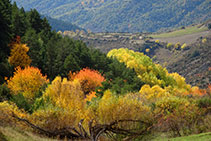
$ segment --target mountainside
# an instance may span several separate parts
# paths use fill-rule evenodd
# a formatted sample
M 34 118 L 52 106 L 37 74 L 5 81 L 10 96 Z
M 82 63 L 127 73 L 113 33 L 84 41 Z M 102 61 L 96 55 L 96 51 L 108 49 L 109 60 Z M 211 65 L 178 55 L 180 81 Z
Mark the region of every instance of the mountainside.
M 201 43 L 204 41 L 200 40 L 199 40 L 195 43 L 190 45 L 191 48 L 185 52 L 181 56 L 177 61 L 171 64 L 167 67 L 170 72 L 177 72 L 186 78 L 186 82 L 187 82 L 192 85 L 196 85 L 201 87 L 202 88 L 206 88 L 211 82 L 211 62 L 209 58 L 210 58 L 211 54 L 211 49 L 210 51 L 211 45 L 211 39 L 210 37 L 208 38 L 207 36 L 205 43 Z
M 87 29 L 90 29 L 95 32 L 142 32 L 146 31 L 153 32 L 159 30 L 163 28 L 169 28 L 201 22 L 207 20 L 211 17 L 211 10 L 210 8 L 211 4 L 210 0 L 152 0 L 148 1 L 144 0 L 85 0 L 67 0 L 63 1 L 53 0 L 11 0 L 17 2 L 18 6 L 23 7 L 27 10 L 29 10 L 32 8 L 36 8 L 40 13 L 56 18 L 71 22 L 80 26 Z
M 96 48 L 105 53 L 106 53 L 113 49 L 126 48 L 136 51 L 143 52 L 152 58 L 153 58 L 154 62 L 160 64 L 164 66 L 171 72 L 177 72 L 186 78 L 186 82 L 192 85 L 196 85 L 202 88 L 206 88 L 210 84 L 211 80 L 211 72 L 209 67 L 211 66 L 209 58 L 211 55 L 210 49 L 211 41 L 211 30 L 208 29 L 209 22 L 200 24 L 193 26 L 185 27 L 170 32 L 158 34 L 152 34 L 130 33 L 78 33 L 71 31 L 66 31 L 61 34 L 68 37 L 75 39 L 84 41 L 88 46 Z M 178 44 L 181 46 L 185 44 L 187 47 L 184 49 L 177 49 L 173 48 Z M 172 48 L 167 48 L 168 44 L 172 46 Z M 149 52 L 145 51 L 149 48 Z
M 52 29 L 58 31 L 56 32 L 61 31 L 62 31 L 62 32 L 67 30 L 70 31 L 83 30 L 85 30 L 69 22 L 56 19 L 52 18 L 47 16 L 48 17 L 46 17 L 52 28 Z

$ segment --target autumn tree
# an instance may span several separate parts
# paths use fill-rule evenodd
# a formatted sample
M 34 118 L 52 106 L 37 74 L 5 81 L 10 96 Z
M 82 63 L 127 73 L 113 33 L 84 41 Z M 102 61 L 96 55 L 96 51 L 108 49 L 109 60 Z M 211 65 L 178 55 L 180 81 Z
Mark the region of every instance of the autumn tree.
M 81 85 L 81 87 L 85 95 L 89 94 L 89 93 L 94 91 L 97 88 L 95 87 L 101 86 L 101 83 L 106 80 L 105 79 L 98 71 L 89 69 L 87 68 L 85 68 L 80 71 L 76 73 L 71 73 L 70 71 L 69 78 L 70 79 L 74 80 L 75 79 L 79 80 L 79 81 Z
M 22 44 L 20 41 L 20 37 L 18 36 L 15 41 L 11 43 L 11 52 L 8 60 L 10 64 L 14 66 L 15 67 L 21 66 L 19 67 L 23 68 L 26 67 L 30 65 L 31 61 L 30 57 L 27 54 L 27 53 L 29 50 L 29 49 L 26 44 Z
M 23 96 L 29 99 L 33 99 L 38 91 L 40 90 L 42 86 L 48 83 L 46 76 L 43 76 L 38 68 L 31 67 L 27 67 L 24 69 L 19 68 L 21 67 L 17 67 L 15 73 L 14 71 L 14 76 L 7 81 L 8 85 L 8 88 L 15 94 L 23 93 L 21 94 L 25 95 Z

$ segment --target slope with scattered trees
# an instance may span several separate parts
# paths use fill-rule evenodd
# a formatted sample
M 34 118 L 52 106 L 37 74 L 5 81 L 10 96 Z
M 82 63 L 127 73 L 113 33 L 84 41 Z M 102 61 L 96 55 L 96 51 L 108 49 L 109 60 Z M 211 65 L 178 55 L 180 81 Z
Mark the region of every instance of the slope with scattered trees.
M 209 0 L 171 0 L 152 0 L 148 1 L 142 0 L 83 0 L 68 0 L 64 1 L 48 0 L 32 0 L 28 1 L 22 0 L 12 0 L 16 1 L 19 6 L 27 9 L 36 8 L 40 12 L 45 15 L 51 16 L 51 17 L 71 22 L 82 27 L 86 29 L 90 29 L 95 32 L 146 32 L 144 31 L 152 32 L 157 31 L 162 29 L 189 25 L 193 23 L 197 23 L 202 22 L 209 19 L 211 11 L 210 8 L 211 4 Z

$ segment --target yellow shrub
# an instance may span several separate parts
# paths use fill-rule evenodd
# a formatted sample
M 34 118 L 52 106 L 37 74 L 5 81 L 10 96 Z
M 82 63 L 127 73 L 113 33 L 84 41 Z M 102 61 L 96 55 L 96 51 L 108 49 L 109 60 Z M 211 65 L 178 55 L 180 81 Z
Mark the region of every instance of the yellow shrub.
M 160 41 L 158 40 L 154 41 L 157 43 L 160 43 Z
M 207 39 L 205 37 L 203 40 L 202 38 L 202 43 L 206 43 L 207 41 Z
M 134 120 L 146 120 L 146 118 L 147 116 L 149 121 L 150 119 L 150 109 L 147 107 L 142 105 L 144 104 L 139 100 L 138 95 L 132 94 L 128 94 L 125 96 L 118 97 L 111 95 L 113 94 L 109 91 L 106 91 L 104 94 L 103 98 L 100 100 L 98 109 L 97 109 L 99 121 L 102 124 L 107 124 L 117 120 L 125 120 L 129 119 Z
M 147 100 L 154 101 L 158 99 L 158 98 L 170 96 L 170 93 L 164 89 L 157 85 L 156 85 L 152 87 L 151 87 L 148 85 L 144 85 L 139 92 L 141 97 L 143 97 L 147 99 Z
M 0 125 L 3 124 L 3 125 L 6 124 L 13 125 L 17 124 L 18 125 L 22 125 L 16 120 L 18 119 L 13 118 L 13 113 L 19 117 L 22 118 L 27 118 L 28 116 L 24 110 L 20 110 L 14 103 L 10 103 L 7 101 L 3 101 L 5 102 L 1 102 L 0 105 Z
M 185 42 L 181 47 L 181 49 L 185 49 L 187 46 L 187 44 Z
M 80 85 L 79 81 L 75 80 L 73 81 L 69 81 L 65 78 L 64 77 L 63 81 L 61 77 L 56 77 L 52 82 L 52 83 L 53 84 L 49 85 L 44 94 L 44 97 L 49 97 L 53 103 L 55 105 L 64 109 L 66 109 L 70 110 L 83 117 L 84 115 L 83 116 L 85 105 L 85 98 Z
M 169 48 L 173 47 L 173 44 L 172 43 L 168 43 L 167 46 L 167 48 Z
M 46 77 L 47 76 L 43 76 L 38 68 L 30 67 L 26 67 L 25 69 L 21 69 L 19 66 L 14 73 L 14 76 L 7 81 L 8 85 L 8 86 L 14 94 L 22 93 L 26 98 L 33 99 L 35 95 L 40 89 L 41 87 L 49 82 Z
M 49 107 L 45 109 L 40 109 L 35 112 L 31 115 L 30 114 L 30 118 L 29 118 L 32 123 L 40 127 L 48 130 L 49 131 L 53 131 L 67 127 L 79 127 L 77 126 L 80 120 L 77 115 L 74 111 L 71 111 L 63 109 L 56 107 Z

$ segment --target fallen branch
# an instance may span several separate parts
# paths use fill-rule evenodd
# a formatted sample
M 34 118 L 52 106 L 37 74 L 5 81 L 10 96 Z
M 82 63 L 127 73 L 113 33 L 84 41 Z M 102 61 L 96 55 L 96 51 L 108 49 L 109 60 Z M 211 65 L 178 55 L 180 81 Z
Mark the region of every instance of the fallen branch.
M 21 118 L 20 118 L 13 113 L 13 117 L 17 119 L 17 120 L 25 123 L 29 126 L 35 130 L 39 131 L 40 133 L 45 135 L 49 137 L 58 137 L 62 139 L 66 138 L 71 139 L 84 139 L 88 140 L 97 141 L 99 137 L 103 134 L 107 134 L 108 136 L 112 136 L 111 133 L 114 134 L 120 134 L 128 136 L 138 136 L 146 134 L 152 127 L 152 125 L 146 122 L 139 120 L 119 120 L 112 122 L 109 124 L 102 124 L 104 125 L 98 124 L 93 126 L 93 121 L 92 119 L 89 123 L 89 133 L 84 129 L 83 124 L 83 119 L 80 121 L 78 125 L 79 131 L 74 128 L 67 127 L 62 129 L 60 129 L 53 131 L 49 131 L 44 129 L 37 126 L 25 119 Z M 136 129 L 128 129 L 120 128 L 119 129 L 118 124 L 124 123 L 127 122 L 131 122 L 140 124 L 143 128 L 141 131 L 140 128 Z
M 88 136 L 83 136 L 83 133 L 81 133 L 74 128 L 66 127 L 67 128 L 58 129 L 54 131 L 48 131 L 35 125 L 27 120 L 22 118 L 20 118 L 13 113 L 13 117 L 17 119 L 19 121 L 26 123 L 27 125 L 35 130 L 39 131 L 40 133 L 45 135 L 49 137 L 58 137 L 62 139 L 64 138 L 73 139 L 86 139 L 88 138 L 89 140 Z

